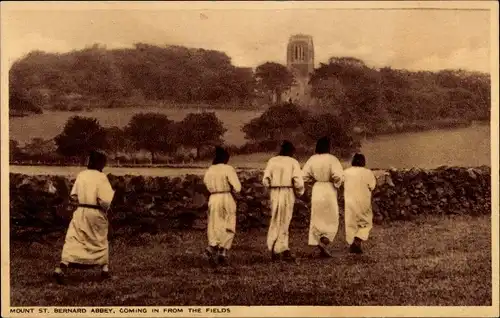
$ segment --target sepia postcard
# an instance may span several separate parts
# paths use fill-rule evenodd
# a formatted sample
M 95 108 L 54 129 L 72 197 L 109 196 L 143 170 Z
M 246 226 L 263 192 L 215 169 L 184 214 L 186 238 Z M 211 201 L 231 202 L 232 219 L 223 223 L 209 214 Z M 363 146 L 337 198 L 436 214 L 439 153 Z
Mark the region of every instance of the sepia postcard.
M 1 3 L 1 317 L 499 317 L 499 13 L 497 1 L 63 1 L 10 1 Z

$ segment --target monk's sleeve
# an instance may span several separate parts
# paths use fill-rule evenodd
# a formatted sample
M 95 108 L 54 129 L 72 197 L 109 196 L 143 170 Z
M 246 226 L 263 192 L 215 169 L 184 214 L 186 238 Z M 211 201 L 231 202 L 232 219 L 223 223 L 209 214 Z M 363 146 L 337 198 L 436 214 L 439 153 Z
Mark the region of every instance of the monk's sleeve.
M 241 183 L 235 170 L 233 167 L 230 167 L 228 175 L 228 180 L 232 188 L 235 193 L 240 193 L 241 191 Z
M 339 188 L 342 184 L 344 180 L 344 175 L 343 168 L 339 160 L 335 158 L 334 158 L 331 163 L 331 174 L 330 179 L 336 188 Z
M 301 196 L 303 195 L 305 191 L 304 184 L 304 180 L 302 171 L 298 162 L 295 162 L 293 168 L 293 174 L 292 179 L 293 185 L 298 195 Z
M 104 175 L 97 187 L 97 196 L 99 204 L 106 210 L 108 210 L 110 206 L 114 196 L 114 190 L 113 190 L 109 181 L 107 177 Z
M 305 164 L 302 170 L 302 173 L 304 182 L 308 183 L 309 182 L 313 182 L 314 180 L 313 176 L 312 175 L 312 170 L 310 162 L 310 160 L 308 160 Z
M 271 184 L 271 166 L 270 161 L 269 161 L 264 171 L 264 175 L 262 181 L 262 182 L 264 186 L 269 188 Z

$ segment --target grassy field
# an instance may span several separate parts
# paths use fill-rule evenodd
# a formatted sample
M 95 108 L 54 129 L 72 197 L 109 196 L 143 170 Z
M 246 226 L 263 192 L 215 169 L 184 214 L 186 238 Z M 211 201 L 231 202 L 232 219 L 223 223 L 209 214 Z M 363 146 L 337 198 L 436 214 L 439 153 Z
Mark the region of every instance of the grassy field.
M 312 251 L 307 245 L 307 232 L 303 230 L 291 231 L 291 248 L 299 258 L 298 264 L 272 263 L 265 248 L 266 230 L 237 233 L 231 255 L 231 266 L 215 270 L 210 268 L 202 253 L 206 243 L 205 231 L 171 232 L 153 236 L 145 235 L 129 240 L 115 240 L 111 242 L 111 267 L 116 276 L 113 280 L 100 282 L 98 270 L 70 270 L 71 280 L 67 286 L 58 286 L 51 281 L 51 273 L 58 260 L 63 241 L 63 236 L 55 242 L 27 245 L 11 241 L 11 305 L 16 306 L 100 306 L 141 305 L 145 306 L 192 305 L 446 305 L 464 306 L 491 305 L 491 221 L 489 217 L 458 217 L 432 217 L 404 223 L 396 222 L 374 228 L 371 240 L 365 245 L 365 254 L 354 256 L 347 253 L 341 227 L 335 242 L 335 250 L 333 259 L 315 259 L 310 256 Z
M 490 127 L 484 124 L 471 127 L 401 134 L 371 138 L 363 141 L 361 151 L 366 155 L 368 168 L 409 168 L 413 167 L 428 168 L 434 168 L 442 165 L 459 166 L 472 166 L 489 165 L 491 161 L 490 148 Z M 182 120 L 188 113 L 202 110 L 194 108 L 178 109 L 152 108 L 126 108 L 124 109 L 97 109 L 91 112 L 57 112 L 47 111 L 43 114 L 17 118 L 9 118 L 9 138 L 16 140 L 22 145 L 37 137 L 47 139 L 53 138 L 61 132 L 67 120 L 72 116 L 77 115 L 95 117 L 105 127 L 116 125 L 122 127 L 126 125 L 134 114 L 141 112 L 158 112 L 166 114 L 169 118 L 178 121 Z M 242 110 L 235 111 L 231 110 L 216 109 L 215 112 L 228 130 L 224 136 L 225 143 L 240 146 L 246 142 L 244 134 L 241 130 L 243 125 L 259 115 L 260 111 Z M 230 162 L 233 166 L 244 168 L 263 168 L 266 162 L 274 153 L 258 153 L 247 155 L 233 156 Z M 15 171 L 19 172 L 25 171 L 29 174 L 31 169 L 37 173 L 45 173 L 45 169 L 34 169 L 23 167 Z M 58 174 L 69 174 L 69 170 L 64 167 L 59 169 Z M 141 174 L 151 174 L 152 173 L 141 168 Z M 196 164 L 207 165 L 209 161 Z M 138 173 L 131 169 L 130 173 Z M 159 172 L 163 175 L 167 172 Z M 175 171 L 167 173 L 178 173 Z

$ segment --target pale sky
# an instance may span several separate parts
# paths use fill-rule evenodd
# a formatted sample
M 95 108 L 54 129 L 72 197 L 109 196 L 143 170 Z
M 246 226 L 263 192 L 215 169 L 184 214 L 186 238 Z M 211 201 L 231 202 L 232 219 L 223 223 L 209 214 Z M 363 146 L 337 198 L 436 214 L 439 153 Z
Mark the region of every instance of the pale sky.
M 131 47 L 133 43 L 141 42 L 159 45 L 171 44 L 225 51 L 229 55 L 234 65 L 254 67 L 266 61 L 286 63 L 286 45 L 290 35 L 298 33 L 311 35 L 314 41 L 316 66 L 334 56 L 352 56 L 364 60 L 369 66 L 380 67 L 387 66 L 412 70 L 435 70 L 457 68 L 489 72 L 490 68 L 490 12 L 477 10 L 360 10 L 320 9 L 266 9 L 252 10 L 246 9 L 216 10 L 212 9 L 174 10 L 78 10 L 64 11 L 47 7 L 47 10 L 10 11 L 2 15 L 3 34 L 2 39 L 2 53 L 8 55 L 8 64 L 34 49 L 50 52 L 67 52 L 97 43 L 105 44 L 109 48 Z

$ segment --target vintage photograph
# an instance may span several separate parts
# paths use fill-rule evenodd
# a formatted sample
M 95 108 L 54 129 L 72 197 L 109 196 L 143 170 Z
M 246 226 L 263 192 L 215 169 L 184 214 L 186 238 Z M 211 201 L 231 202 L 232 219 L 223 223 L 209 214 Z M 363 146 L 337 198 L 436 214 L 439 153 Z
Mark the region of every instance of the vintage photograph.
M 498 310 L 498 21 L 498 3 L 489 1 L 459 2 L 286 2 L 176 2 L 97 2 L 21 3 L 2 3 L 2 276 L 3 316 L 95 314 L 94 307 L 107 307 L 96 313 L 138 316 L 184 314 L 231 316 L 241 306 L 275 306 L 325 307 L 330 317 L 340 314 L 333 308 L 349 306 L 479 306 Z

